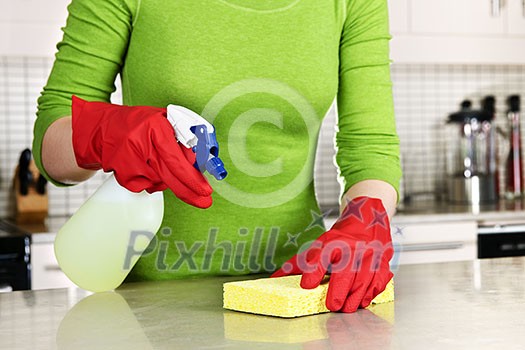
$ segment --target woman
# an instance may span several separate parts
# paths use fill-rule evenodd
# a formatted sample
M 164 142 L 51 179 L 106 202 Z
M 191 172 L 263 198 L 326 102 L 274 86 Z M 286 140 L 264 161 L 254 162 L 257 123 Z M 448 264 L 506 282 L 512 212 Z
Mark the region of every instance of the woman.
M 392 253 L 388 217 L 394 214 L 400 175 L 398 139 L 395 130 L 388 53 L 389 32 L 386 0 L 207 0 L 203 1 L 185 0 L 73 0 L 69 8 L 69 17 L 49 80 L 39 100 L 34 143 L 35 160 L 43 173 L 58 186 L 82 182 L 99 169 L 113 172 L 121 185 L 133 191 L 165 191 L 165 213 L 161 231 L 129 275 L 128 280 L 159 280 L 201 275 L 238 274 L 272 271 L 282 266 L 274 275 L 303 274 L 301 285 L 305 288 L 316 287 L 326 272 L 332 272 L 327 305 L 333 311 L 352 312 L 369 304 L 384 288 L 392 275 L 388 266 Z M 343 214 L 332 230 L 324 231 L 313 185 L 313 168 L 317 136 L 323 118 L 336 95 L 338 104 L 337 161 L 344 193 L 341 207 Z M 228 176 L 224 181 L 207 180 L 192 167 L 192 155 L 174 140 L 173 130 L 165 117 L 167 104 L 183 105 L 213 122 Z M 122 107 L 94 101 L 109 101 L 117 74 L 121 74 L 124 105 L 134 107 Z

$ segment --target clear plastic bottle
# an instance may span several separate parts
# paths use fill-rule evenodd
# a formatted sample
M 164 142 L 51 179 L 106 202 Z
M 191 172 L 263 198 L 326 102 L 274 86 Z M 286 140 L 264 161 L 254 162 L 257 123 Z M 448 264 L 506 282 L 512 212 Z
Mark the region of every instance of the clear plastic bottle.
M 159 229 L 163 218 L 164 205 L 162 191 L 150 194 L 145 191 L 138 193 L 133 193 L 120 186 L 112 175 L 103 184 L 82 206 L 58 232 L 55 242 L 55 254 L 61 268 L 68 277 L 81 288 L 95 292 L 107 291 L 115 289 L 121 284 Z

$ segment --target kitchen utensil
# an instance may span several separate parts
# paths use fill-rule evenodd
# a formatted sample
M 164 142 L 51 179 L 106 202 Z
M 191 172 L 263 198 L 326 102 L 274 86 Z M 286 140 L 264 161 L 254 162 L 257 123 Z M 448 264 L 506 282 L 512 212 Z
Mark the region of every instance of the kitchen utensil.
M 494 129 L 491 122 L 494 117 L 494 112 L 490 110 L 491 99 L 487 99 L 484 110 L 473 110 L 471 101 L 467 100 L 462 102 L 460 111 L 449 115 L 446 127 L 446 167 L 448 200 L 452 202 L 471 204 L 490 203 L 496 201 L 498 196 L 497 189 L 497 173 Z
M 47 179 L 41 174 L 38 177 L 38 179 L 35 185 L 36 191 L 39 194 L 44 195 L 46 192 Z
M 521 144 L 520 117 L 520 96 L 516 95 L 512 95 L 507 99 L 508 111 L 507 115 L 509 123 L 509 129 L 510 133 L 509 137 L 510 143 L 510 149 L 506 165 L 507 174 L 506 189 L 506 196 L 510 198 L 517 198 L 521 196 L 524 190 L 523 179 L 522 157 Z
M 48 198 L 46 192 L 46 188 L 47 180 L 40 174 L 31 157 L 31 151 L 26 149 L 21 152 L 13 180 L 13 187 L 15 202 L 15 219 L 17 223 L 43 223 L 48 214 Z
M 25 149 L 21 154 L 19 158 L 18 170 L 19 186 L 19 193 L 24 196 L 28 194 L 28 189 L 29 185 L 33 182 L 33 177 L 31 171 L 30 172 L 29 167 L 31 160 L 31 152 L 29 149 Z

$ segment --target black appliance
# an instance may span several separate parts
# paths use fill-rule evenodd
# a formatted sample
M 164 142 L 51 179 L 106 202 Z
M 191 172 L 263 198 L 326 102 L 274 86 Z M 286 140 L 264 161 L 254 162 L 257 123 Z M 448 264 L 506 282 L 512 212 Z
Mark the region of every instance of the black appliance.
M 525 224 L 511 224 L 507 225 L 486 225 L 478 228 L 478 258 L 491 258 L 504 257 L 525 256 Z
M 0 289 L 15 290 L 31 290 L 31 265 L 30 252 L 31 238 L 30 234 L 20 229 L 15 226 L 4 221 L 0 220 Z

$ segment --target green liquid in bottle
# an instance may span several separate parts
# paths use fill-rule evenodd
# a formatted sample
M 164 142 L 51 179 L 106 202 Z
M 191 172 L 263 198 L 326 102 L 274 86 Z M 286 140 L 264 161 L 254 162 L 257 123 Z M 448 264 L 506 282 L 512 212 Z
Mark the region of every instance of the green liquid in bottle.
M 132 193 L 118 184 L 112 175 L 83 205 L 58 232 L 55 242 L 55 254 L 61 268 L 68 277 L 81 288 L 95 292 L 113 290 L 121 284 L 142 253 L 147 247 L 159 228 L 162 221 L 164 208 L 162 192 L 150 194 L 144 191 L 140 193 Z

